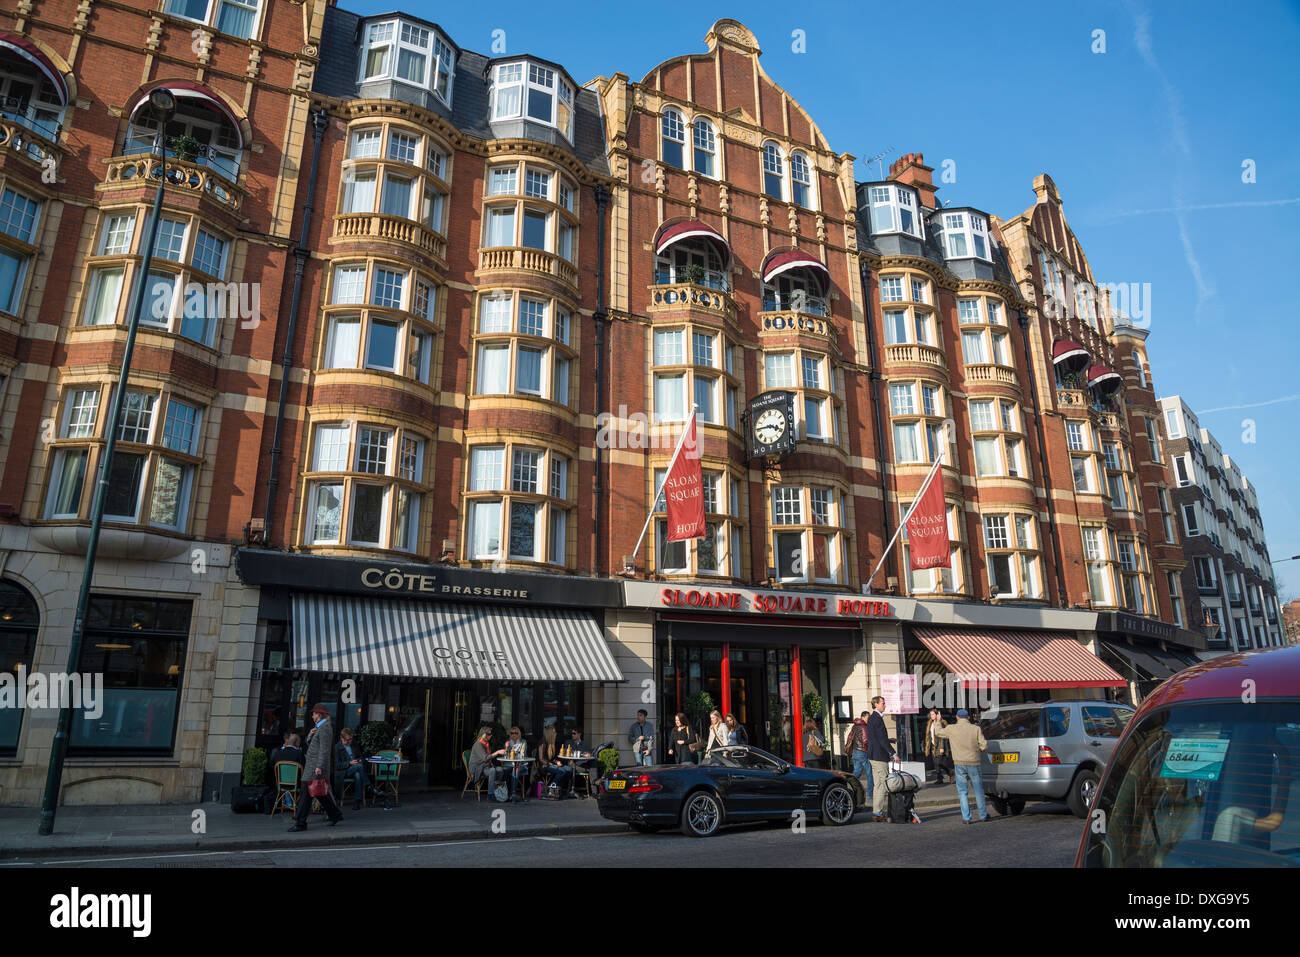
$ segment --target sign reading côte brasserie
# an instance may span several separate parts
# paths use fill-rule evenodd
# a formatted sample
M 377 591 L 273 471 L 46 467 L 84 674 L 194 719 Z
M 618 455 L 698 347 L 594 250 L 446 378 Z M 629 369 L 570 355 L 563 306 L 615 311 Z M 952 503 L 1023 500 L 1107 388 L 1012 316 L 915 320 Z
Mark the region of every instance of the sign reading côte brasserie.
M 891 603 L 882 600 L 849 596 L 739 590 L 689 589 L 666 587 L 659 589 L 658 605 L 674 609 L 693 609 L 710 610 L 750 615 L 804 615 L 841 618 L 871 618 L 888 617 L 892 615 Z

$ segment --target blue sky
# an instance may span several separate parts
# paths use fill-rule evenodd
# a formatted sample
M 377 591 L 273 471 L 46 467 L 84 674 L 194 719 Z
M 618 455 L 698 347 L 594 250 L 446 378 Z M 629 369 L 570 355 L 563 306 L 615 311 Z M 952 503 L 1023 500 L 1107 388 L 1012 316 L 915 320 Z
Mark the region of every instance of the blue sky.
M 1011 218 L 1033 203 L 1032 180 L 1040 171 L 1051 174 L 1099 282 L 1151 283 L 1149 358 L 1159 395 L 1181 394 L 1256 486 L 1272 559 L 1300 554 L 1300 506 L 1294 499 L 1300 462 L 1300 341 L 1292 324 L 1300 312 L 1300 109 L 1296 106 L 1300 11 L 1296 3 L 1260 2 L 1237 6 L 1206 2 L 929 3 L 877 13 L 862 3 L 693 3 L 678 9 L 639 4 L 547 7 L 511 2 L 447 8 L 388 0 L 341 0 L 342 7 L 365 14 L 398 9 L 439 22 L 463 48 L 491 54 L 494 30 L 503 30 L 507 53 L 530 52 L 562 63 L 579 82 L 621 70 L 635 80 L 669 56 L 703 51 L 702 38 L 716 18 L 739 18 L 758 36 L 765 70 L 809 111 L 835 150 L 863 158 L 882 151 L 922 152 L 937 175 L 944 159 L 955 161 L 956 182 L 942 185 L 938 198 Z M 1300 560 L 1276 566 L 1282 600 L 1300 596 Z M 1243 183 L 1243 160 L 1255 161 L 1255 183 Z M 1095 30 L 1105 30 L 1105 53 L 1093 53 Z M 876 167 L 859 163 L 858 179 L 877 178 Z M 802 30 L 807 52 L 793 51 L 795 30 Z

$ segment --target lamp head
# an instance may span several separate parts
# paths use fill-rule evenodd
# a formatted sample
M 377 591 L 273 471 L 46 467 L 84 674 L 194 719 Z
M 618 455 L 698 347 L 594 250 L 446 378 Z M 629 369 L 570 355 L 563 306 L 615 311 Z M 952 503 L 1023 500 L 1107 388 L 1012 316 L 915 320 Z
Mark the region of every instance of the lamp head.
M 159 87 L 149 93 L 149 103 L 153 111 L 165 121 L 176 111 L 176 96 L 168 89 Z

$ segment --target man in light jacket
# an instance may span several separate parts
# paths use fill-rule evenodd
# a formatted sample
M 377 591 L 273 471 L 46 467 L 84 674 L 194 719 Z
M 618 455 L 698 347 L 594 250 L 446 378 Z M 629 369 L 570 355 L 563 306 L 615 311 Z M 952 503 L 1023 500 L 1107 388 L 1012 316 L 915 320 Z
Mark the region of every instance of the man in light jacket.
M 954 777 L 959 799 L 963 821 L 968 824 L 972 823 L 967 792 L 971 786 L 975 792 L 979 821 L 988 821 L 985 795 L 982 784 L 981 765 L 981 752 L 986 751 L 987 743 L 980 727 L 971 723 L 968 709 L 961 709 L 956 712 L 957 720 L 955 725 L 937 729 L 936 736 L 949 742 L 954 769 Z
M 646 710 L 642 709 L 637 712 L 637 721 L 630 725 L 627 738 L 634 757 L 634 763 L 638 766 L 649 766 L 653 764 L 653 747 L 654 727 L 652 723 L 648 721 L 648 714 Z
M 319 703 L 312 709 L 311 718 L 316 726 L 310 731 L 304 762 L 305 767 L 300 783 L 300 789 L 297 797 L 298 805 L 295 824 L 289 831 L 306 831 L 313 799 L 309 793 L 309 783 L 318 778 L 324 778 L 327 782 L 332 779 L 331 768 L 333 753 L 333 735 L 326 705 Z M 332 795 L 327 791 L 319 800 L 328 817 L 327 825 L 333 826 L 343 820 L 343 816 Z
M 872 797 L 873 805 L 873 820 L 878 822 L 887 820 L 885 812 L 887 804 L 888 792 L 885 783 L 888 773 L 889 763 L 895 752 L 890 742 L 882 714 L 887 704 L 883 696 L 874 696 L 871 701 L 873 710 L 867 721 L 867 757 L 874 780 Z

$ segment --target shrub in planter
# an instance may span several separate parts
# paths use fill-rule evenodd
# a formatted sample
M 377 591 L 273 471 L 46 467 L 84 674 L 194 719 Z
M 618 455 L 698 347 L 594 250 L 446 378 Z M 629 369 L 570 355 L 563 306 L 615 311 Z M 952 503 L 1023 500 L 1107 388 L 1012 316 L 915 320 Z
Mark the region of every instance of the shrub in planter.
M 606 778 L 612 775 L 619 768 L 620 754 L 618 748 L 609 748 L 602 751 L 598 757 L 598 761 L 601 777 Z
M 368 757 L 382 750 L 391 749 L 395 733 L 391 726 L 384 722 L 369 722 L 361 726 L 358 736 L 362 753 Z
M 245 751 L 241 772 L 241 784 L 232 788 L 231 799 L 232 810 L 238 813 L 260 813 L 266 810 L 265 801 L 271 790 L 267 785 L 267 752 L 260 748 L 250 748 Z

